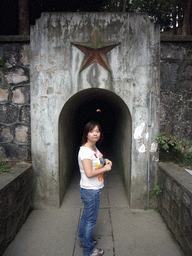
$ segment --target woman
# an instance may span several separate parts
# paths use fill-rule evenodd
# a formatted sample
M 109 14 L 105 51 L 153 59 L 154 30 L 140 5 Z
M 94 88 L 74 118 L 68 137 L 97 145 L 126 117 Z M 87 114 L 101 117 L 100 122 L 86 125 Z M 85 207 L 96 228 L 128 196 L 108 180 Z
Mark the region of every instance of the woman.
M 98 242 L 93 240 L 94 230 L 97 218 L 99 207 L 101 189 L 103 188 L 104 184 L 104 172 L 110 171 L 112 166 L 112 162 L 107 159 L 103 159 L 103 156 L 96 146 L 96 142 L 101 142 L 103 136 L 100 125 L 96 121 L 91 121 L 85 126 L 82 139 L 82 145 L 80 148 L 78 156 L 78 160 L 81 176 L 80 185 L 80 189 L 81 197 L 84 203 L 84 208 L 81 219 L 80 223 L 79 232 L 79 237 L 80 245 L 83 245 L 84 256 L 99 256 L 104 254 L 104 250 L 100 249 L 95 249 L 94 245 Z

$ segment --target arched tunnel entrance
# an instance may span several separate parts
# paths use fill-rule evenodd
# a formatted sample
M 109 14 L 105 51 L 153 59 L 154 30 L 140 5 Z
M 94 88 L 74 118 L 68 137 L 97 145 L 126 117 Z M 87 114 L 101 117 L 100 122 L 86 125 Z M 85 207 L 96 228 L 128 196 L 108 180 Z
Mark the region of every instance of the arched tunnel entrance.
M 84 127 L 86 123 L 92 120 L 95 120 L 99 122 L 102 128 L 104 135 L 104 140 L 102 144 L 99 148 L 105 156 L 113 161 L 113 165 L 118 169 L 124 179 L 128 194 L 128 201 L 130 201 L 130 194 L 129 192 L 131 176 L 131 157 L 132 125 L 131 116 L 127 106 L 121 98 L 111 91 L 95 88 L 93 89 L 87 89 L 77 93 L 68 100 L 61 111 L 59 119 L 59 161 L 60 205 L 61 203 L 70 180 L 78 169 L 77 156 L 79 148 L 81 144 L 81 139 Z

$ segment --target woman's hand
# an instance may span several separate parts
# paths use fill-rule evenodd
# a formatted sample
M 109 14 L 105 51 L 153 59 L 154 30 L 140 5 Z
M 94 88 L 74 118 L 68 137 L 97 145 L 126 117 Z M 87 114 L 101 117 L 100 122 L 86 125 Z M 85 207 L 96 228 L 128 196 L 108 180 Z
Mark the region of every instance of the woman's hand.
M 84 171 L 87 177 L 89 178 L 97 176 L 105 172 L 107 172 L 111 170 L 112 164 L 112 163 L 108 163 L 111 162 L 112 161 L 107 160 L 109 161 L 104 167 L 92 170 L 92 164 L 91 160 L 87 159 L 83 159 L 85 160 L 82 160 L 82 163 Z M 106 164 L 106 161 L 105 162 Z
M 109 163 L 104 166 L 104 167 L 106 171 L 106 172 L 111 170 L 112 165 Z
M 105 164 L 108 165 L 109 164 L 112 168 L 112 162 L 108 159 L 104 159 Z

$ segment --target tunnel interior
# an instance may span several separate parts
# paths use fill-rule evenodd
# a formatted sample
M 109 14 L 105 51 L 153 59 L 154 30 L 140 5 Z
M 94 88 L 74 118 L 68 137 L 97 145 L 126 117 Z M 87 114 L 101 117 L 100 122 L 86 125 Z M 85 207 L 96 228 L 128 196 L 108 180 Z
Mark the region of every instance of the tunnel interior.
M 103 153 L 104 157 L 109 158 L 113 163 L 114 168 L 120 172 L 128 189 L 130 188 L 131 164 L 131 129 L 132 125 L 130 112 L 127 106 L 122 99 L 113 92 L 102 89 L 94 88 L 92 89 L 87 89 L 77 93 L 66 102 L 60 114 L 59 121 L 59 164 L 60 204 L 61 204 L 65 193 L 69 183 L 72 178 L 75 175 L 79 173 L 77 158 L 79 148 L 81 145 L 81 140 L 84 127 L 89 121 L 94 120 L 100 124 L 104 135 L 104 139 L 101 145 L 98 145 L 99 150 Z M 128 202 L 129 200 L 129 192 L 128 194 Z

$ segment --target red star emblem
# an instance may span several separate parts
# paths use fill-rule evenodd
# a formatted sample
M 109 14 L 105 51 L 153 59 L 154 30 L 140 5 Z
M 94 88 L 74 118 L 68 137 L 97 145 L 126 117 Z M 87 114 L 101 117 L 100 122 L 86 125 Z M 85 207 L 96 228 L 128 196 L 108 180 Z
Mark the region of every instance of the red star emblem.
M 107 59 L 106 54 L 118 45 L 121 43 L 103 42 L 101 41 L 101 37 L 98 31 L 97 27 L 96 26 L 93 30 L 91 37 L 91 41 L 89 42 L 73 42 L 72 44 L 84 53 L 85 55 L 81 65 L 80 72 L 86 68 L 93 63 L 96 62 L 98 63 L 110 72 L 111 72 L 109 64 Z

